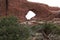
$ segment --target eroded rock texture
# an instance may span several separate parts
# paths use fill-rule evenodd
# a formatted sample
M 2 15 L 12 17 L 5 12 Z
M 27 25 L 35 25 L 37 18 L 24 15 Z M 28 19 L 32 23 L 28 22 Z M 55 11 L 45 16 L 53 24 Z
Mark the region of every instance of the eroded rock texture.
M 47 20 L 45 21 L 51 20 L 56 17 L 60 17 L 60 16 L 57 15 L 60 15 L 60 10 L 59 12 L 60 8 L 56 7 L 49 7 L 48 5 L 39 3 L 29 2 L 26 0 L 8 0 L 8 10 L 6 11 L 6 7 L 5 8 L 6 4 L 5 5 L 6 1 L 7 0 L 0 0 L 0 6 L 1 4 L 0 8 L 0 12 L 2 15 L 5 11 L 8 13 L 7 15 L 10 16 L 8 15 L 13 15 L 20 19 L 21 22 L 24 21 L 28 20 L 25 18 L 25 17 L 28 12 L 28 11 L 32 11 L 37 15 L 33 18 L 32 19 L 36 18 L 34 19 L 37 20 Z

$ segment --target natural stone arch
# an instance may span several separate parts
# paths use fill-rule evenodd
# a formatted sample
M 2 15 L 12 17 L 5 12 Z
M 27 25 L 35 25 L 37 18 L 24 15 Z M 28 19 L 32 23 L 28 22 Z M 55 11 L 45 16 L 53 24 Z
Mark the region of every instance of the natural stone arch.
M 8 16 L 11 15 L 17 16 L 21 21 L 26 21 L 26 20 L 25 16 L 30 9 L 32 11 L 37 15 L 33 18 L 37 18 L 37 20 L 41 19 L 45 20 L 49 20 L 55 18 L 55 16 L 59 17 L 56 15 L 58 13 L 54 14 L 56 11 L 60 10 L 60 8 L 55 7 L 51 7 L 45 4 L 38 3 L 30 2 L 26 1 L 28 0 L 8 0 L 8 12 L 7 10 L 8 15 L 7 13 Z M 0 0 L 0 6 L 1 4 L 0 8 L 0 12 L 2 15 L 0 16 L 4 16 L 5 15 L 6 17 L 6 0 Z M 55 12 L 51 12 L 54 11 L 55 11 Z M 58 15 L 60 15 L 59 13 Z

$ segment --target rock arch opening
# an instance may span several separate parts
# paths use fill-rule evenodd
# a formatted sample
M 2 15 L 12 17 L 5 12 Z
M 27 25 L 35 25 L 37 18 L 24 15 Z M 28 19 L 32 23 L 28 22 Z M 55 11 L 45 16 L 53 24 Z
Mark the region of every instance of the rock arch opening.
M 32 11 L 28 11 L 28 12 L 25 17 L 26 17 L 27 20 L 29 20 L 37 15 Z

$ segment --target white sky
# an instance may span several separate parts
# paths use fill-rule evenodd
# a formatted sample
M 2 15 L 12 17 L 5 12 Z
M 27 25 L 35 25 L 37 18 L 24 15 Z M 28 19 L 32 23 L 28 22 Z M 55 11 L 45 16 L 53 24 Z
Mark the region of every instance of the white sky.
M 37 14 L 33 13 L 35 12 L 29 11 L 26 16 L 27 19 L 29 20 Z
M 39 3 L 43 3 L 49 5 L 49 6 L 60 7 L 60 0 L 27 0 L 27 1 Z M 33 13 L 35 12 L 29 11 L 26 16 L 27 19 L 29 20 L 37 14 Z
M 47 4 L 51 6 L 56 6 L 60 7 L 60 0 L 26 0 L 32 2 L 42 3 Z

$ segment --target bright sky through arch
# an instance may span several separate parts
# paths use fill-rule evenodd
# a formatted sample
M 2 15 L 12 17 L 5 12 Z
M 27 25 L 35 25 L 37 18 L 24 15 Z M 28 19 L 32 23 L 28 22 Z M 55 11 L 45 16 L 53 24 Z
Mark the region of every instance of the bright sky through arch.
M 33 12 L 31 11 L 29 11 L 25 17 L 28 19 L 26 20 L 29 20 L 33 17 L 37 15 Z

